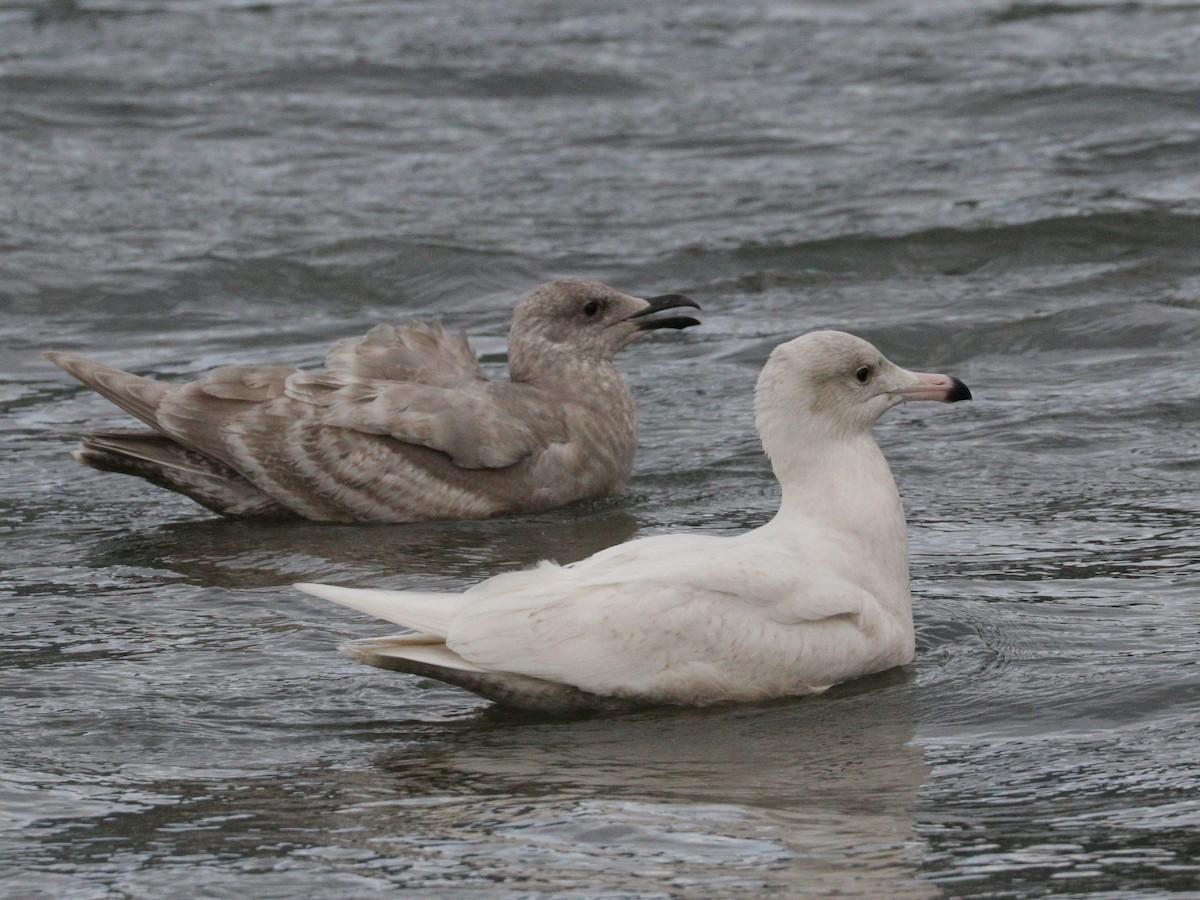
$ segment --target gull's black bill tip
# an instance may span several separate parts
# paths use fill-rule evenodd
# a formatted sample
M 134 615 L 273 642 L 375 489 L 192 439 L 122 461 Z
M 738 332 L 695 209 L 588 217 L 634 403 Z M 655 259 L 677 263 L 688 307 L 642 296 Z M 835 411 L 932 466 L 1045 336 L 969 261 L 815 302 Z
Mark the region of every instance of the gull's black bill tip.
M 946 402 L 968 401 L 973 399 L 970 389 L 960 379 L 951 376 L 952 385 L 949 394 L 947 395 Z
M 639 329 L 646 330 L 664 328 L 681 329 L 701 324 L 698 320 L 690 316 L 673 316 L 651 319 L 643 318 L 665 310 L 686 307 L 698 309 L 702 308 L 695 301 L 683 294 L 673 293 L 645 298 L 649 306 L 645 309 L 631 315 L 628 319 L 643 319 L 638 324 Z

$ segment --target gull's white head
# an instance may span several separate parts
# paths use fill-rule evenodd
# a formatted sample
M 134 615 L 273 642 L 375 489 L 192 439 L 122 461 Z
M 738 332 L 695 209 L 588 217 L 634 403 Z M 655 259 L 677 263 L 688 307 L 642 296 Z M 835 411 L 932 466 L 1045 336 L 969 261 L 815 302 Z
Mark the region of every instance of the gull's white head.
M 822 331 L 807 334 L 776 347 L 759 377 L 756 390 L 756 419 L 766 450 L 773 459 L 795 441 L 843 440 L 866 434 L 877 419 L 889 408 L 909 400 L 932 400 L 946 403 L 972 399 L 968 387 L 956 378 L 947 375 L 911 372 L 894 364 L 869 342 L 844 332 Z
M 552 374 L 560 373 L 564 359 L 609 362 L 618 351 L 634 339 L 652 330 L 665 328 L 680 329 L 699 324 L 692 316 L 654 316 L 657 312 L 684 307 L 700 308 L 693 300 L 681 294 L 669 294 L 645 299 L 625 294 L 598 282 L 579 279 L 562 279 L 539 285 L 515 310 L 509 336 L 509 364 L 514 377 L 523 377 L 540 367 L 548 367 Z

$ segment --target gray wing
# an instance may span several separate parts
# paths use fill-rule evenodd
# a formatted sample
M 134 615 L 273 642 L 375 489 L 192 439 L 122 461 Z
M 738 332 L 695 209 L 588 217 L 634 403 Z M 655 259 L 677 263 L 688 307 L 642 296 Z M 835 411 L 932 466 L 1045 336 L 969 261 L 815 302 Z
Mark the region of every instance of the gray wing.
M 348 380 L 334 373 L 313 374 L 300 372 L 285 379 L 285 397 L 310 410 L 321 425 L 385 436 L 445 453 L 458 466 L 470 469 L 501 469 L 515 464 L 551 444 L 566 440 L 566 428 L 562 410 L 540 394 L 519 386 L 476 381 L 443 388 L 426 384 L 369 380 Z
M 59 356 L 54 360 L 115 402 L 183 446 L 233 470 L 280 503 L 306 518 L 334 521 L 411 521 L 435 518 L 475 518 L 523 508 L 532 501 L 529 485 L 509 469 L 550 444 L 568 440 L 562 405 L 533 387 L 487 381 L 463 336 L 449 337 L 441 327 L 416 324 L 399 328 L 381 327 L 361 338 L 342 342 L 330 355 L 331 370 L 321 373 L 302 372 L 290 367 L 225 367 L 187 385 L 167 385 L 87 362 L 88 373 L 75 372 L 85 361 Z M 407 380 L 373 377 L 369 375 L 413 376 Z
M 378 325 L 365 335 L 338 341 L 326 357 L 326 371 L 348 379 L 398 381 L 445 387 L 487 380 L 464 333 L 449 334 L 440 323 L 430 324 L 414 321 L 398 326 Z
M 550 442 L 567 438 L 561 412 L 550 400 L 523 386 L 482 382 L 472 387 L 442 388 L 407 383 L 343 381 L 331 373 L 292 373 L 263 385 L 254 370 L 223 369 L 206 379 L 173 389 L 157 407 L 158 427 L 189 447 L 227 465 L 288 508 L 308 518 L 331 521 L 416 521 L 434 518 L 476 518 L 519 508 L 529 501 L 527 486 L 506 467 L 525 459 Z
M 224 367 L 196 382 L 171 390 L 155 411 L 153 422 L 187 445 L 240 470 L 238 457 L 251 451 L 244 439 L 281 432 L 284 421 L 384 436 L 444 453 L 458 466 L 471 469 L 509 467 L 551 443 L 566 440 L 562 411 L 525 388 L 488 381 L 463 333 L 449 334 L 441 324 L 412 321 L 399 326 L 379 325 L 364 335 L 339 341 L 326 357 L 326 372 L 312 374 L 285 367 Z M 240 403 L 255 405 L 253 411 L 236 406 Z M 279 453 L 279 447 L 264 452 Z
M 469 469 L 506 468 L 553 442 L 566 439 L 561 412 L 526 390 L 488 381 L 464 333 L 449 334 L 440 323 L 413 321 L 399 326 L 378 325 L 363 336 L 340 341 L 327 356 L 325 373 L 296 373 L 285 379 L 284 392 L 288 398 L 317 409 L 316 419 L 324 425 L 393 438 L 447 454 L 456 465 Z
M 294 442 L 303 432 L 332 429 L 388 438 L 445 453 L 455 465 L 469 469 L 496 469 L 511 466 L 552 443 L 566 440 L 567 433 L 562 410 L 539 394 L 516 386 L 484 382 L 443 389 L 420 384 L 373 381 L 346 381 L 330 373 L 286 372 L 228 367 L 169 392 L 159 403 L 155 417 L 158 426 L 183 444 L 244 472 L 245 457 L 267 460 L 299 451 Z

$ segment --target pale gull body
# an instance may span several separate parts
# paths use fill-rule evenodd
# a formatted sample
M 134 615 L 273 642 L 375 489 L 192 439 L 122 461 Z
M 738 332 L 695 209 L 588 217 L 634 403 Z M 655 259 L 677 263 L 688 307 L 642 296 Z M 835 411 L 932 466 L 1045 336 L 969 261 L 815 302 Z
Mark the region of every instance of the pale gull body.
M 905 519 L 890 469 L 870 431 L 881 413 L 905 400 L 970 400 L 970 391 L 955 378 L 906 371 L 889 362 L 870 343 L 840 332 L 814 332 L 775 348 L 756 388 L 756 418 L 763 444 L 783 489 L 780 510 L 767 525 L 734 537 L 673 533 L 620 544 L 565 567 L 544 563 L 532 570 L 500 575 L 456 595 L 304 585 L 300 589 L 412 629 L 414 633 L 353 642 L 343 649 L 365 663 L 455 683 L 499 702 L 527 709 L 560 711 L 636 703 L 707 704 L 809 694 L 846 680 L 910 662 L 914 652 Z
M 526 513 L 623 491 L 637 446 L 637 416 L 631 392 L 611 363 L 615 354 L 634 339 L 655 328 L 683 328 L 699 323 L 687 316 L 652 316 L 660 311 L 697 304 L 677 293 L 642 300 L 589 280 L 565 279 L 538 286 L 515 310 L 508 343 L 509 382 L 488 380 L 464 337 L 421 322 L 376 327 L 362 337 L 340 341 L 328 355 L 324 372 L 301 371 L 289 366 L 225 367 L 189 384 L 166 384 L 63 353 L 46 353 L 49 360 L 150 426 L 152 430 L 86 434 L 75 458 L 92 468 L 134 475 L 186 495 L 213 511 L 230 516 L 297 516 L 329 522 L 406 522 Z

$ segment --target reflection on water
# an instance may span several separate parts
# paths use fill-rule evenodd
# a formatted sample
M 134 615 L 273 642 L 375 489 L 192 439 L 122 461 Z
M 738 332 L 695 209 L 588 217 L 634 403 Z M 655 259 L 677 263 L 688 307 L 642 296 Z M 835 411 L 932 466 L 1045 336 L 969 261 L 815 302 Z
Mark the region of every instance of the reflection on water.
M 419 815 L 441 841 L 472 841 L 482 824 L 517 853 L 534 853 L 543 858 L 544 888 L 563 886 L 583 873 L 614 890 L 638 875 L 647 879 L 645 889 L 679 887 L 680 870 L 708 885 L 736 884 L 761 890 L 820 891 L 848 886 L 915 897 L 929 893 L 912 881 L 919 848 L 910 811 L 928 771 L 912 743 L 913 723 L 900 695 L 883 690 L 867 702 L 835 698 L 740 710 L 654 713 L 562 723 L 493 722 L 486 732 L 427 742 L 379 757 L 373 770 L 384 773 L 396 799 L 383 805 L 362 804 L 340 812 L 377 819 L 384 829 L 411 815 L 404 799 L 414 794 L 430 806 Z M 492 809 L 480 810 L 477 796 L 491 797 Z
M 44 818 L 52 797 L 37 798 L 43 816 L 34 831 L 59 865 L 90 862 L 121 868 L 136 860 L 143 871 L 123 882 L 131 889 L 150 889 L 166 867 L 193 885 L 222 884 L 235 869 L 273 872 L 266 884 L 331 892 L 347 879 L 377 886 L 400 879 L 411 888 L 446 888 L 496 880 L 538 891 L 570 890 L 586 882 L 591 895 L 607 892 L 669 893 L 704 884 L 707 891 L 783 892 L 788 895 L 857 892 L 865 896 L 928 897 L 935 893 L 915 878 L 922 851 L 911 812 L 929 772 L 912 740 L 911 693 L 893 677 L 817 699 L 737 709 L 658 711 L 566 721 L 544 720 L 489 711 L 438 727 L 383 727 L 355 741 L 353 757 L 336 767 L 301 768 L 280 777 L 214 772 L 201 779 L 155 781 L 143 770 L 139 790 L 62 785 L 56 793 L 79 801 L 70 825 L 52 825 Z M 210 854 L 215 838 L 239 863 Z M 91 812 L 84 796 L 90 791 L 97 799 Z
M 94 549 L 88 563 L 98 568 L 153 564 L 181 574 L 197 584 L 239 588 L 267 587 L 302 580 L 343 579 L 354 583 L 422 589 L 443 581 L 454 584 L 479 580 L 504 571 L 529 567 L 546 558 L 565 564 L 631 538 L 639 528 L 638 520 L 623 498 L 583 503 L 535 516 L 491 520 L 392 526 L 334 526 L 303 522 L 252 523 L 212 519 L 184 522 L 115 537 Z

